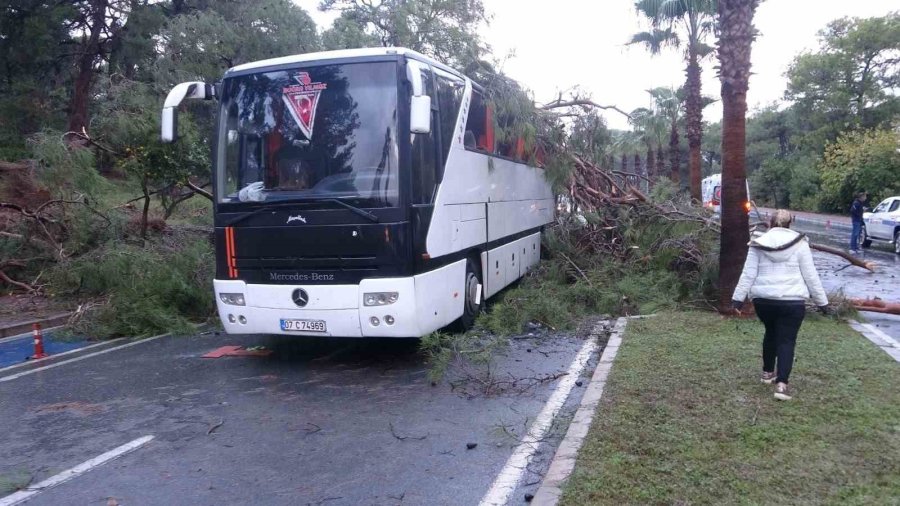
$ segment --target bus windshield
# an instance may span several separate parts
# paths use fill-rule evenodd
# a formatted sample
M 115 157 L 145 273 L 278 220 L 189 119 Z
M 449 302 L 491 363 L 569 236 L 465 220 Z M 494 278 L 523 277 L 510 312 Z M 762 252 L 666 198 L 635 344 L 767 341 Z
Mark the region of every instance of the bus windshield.
M 394 207 L 398 205 L 399 191 L 397 140 L 397 65 L 391 61 L 302 67 L 227 78 L 223 88 L 217 155 L 217 196 L 220 203 L 339 199 L 364 207 Z

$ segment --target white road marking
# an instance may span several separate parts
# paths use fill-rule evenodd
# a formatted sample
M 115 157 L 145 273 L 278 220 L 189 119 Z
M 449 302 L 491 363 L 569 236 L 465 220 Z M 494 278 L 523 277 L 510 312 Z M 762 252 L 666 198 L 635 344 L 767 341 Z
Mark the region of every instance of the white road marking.
M 14 380 L 27 375 L 83 360 L 104 354 L 155 340 L 170 335 L 168 334 L 163 334 L 143 339 L 119 346 L 103 350 L 60 362 L 10 375 L 4 377 L 0 377 L 0 383 Z
M 510 495 L 514 492 L 526 469 L 550 427 L 554 418 L 564 404 L 584 368 L 597 347 L 596 339 L 588 339 L 582 347 L 571 364 L 566 376 L 563 377 L 520 443 L 514 450 L 489 490 L 480 502 L 480 506 L 498 506 L 506 504 Z
M 869 329 L 869 330 L 891 346 L 896 348 L 900 348 L 900 344 L 893 338 L 876 327 L 871 324 L 867 323 L 862 323 L 861 325 Z
M 70 480 L 97 467 L 139 448 L 155 438 L 151 434 L 130 442 L 98 456 L 31 486 L 0 499 L 0 506 L 13 506 L 28 500 L 39 493 Z
M 27 332 L 8 337 L 0 338 L 0 344 L 17 340 L 24 339 L 29 339 L 33 338 L 32 330 L 27 331 Z M 48 333 L 55 330 L 62 328 L 64 326 L 60 325 L 45 329 L 41 329 L 44 333 Z
M 0 369 L 0 373 L 17 368 L 42 362 L 54 359 L 58 357 L 85 351 L 94 348 L 118 342 L 127 338 L 117 338 L 112 340 L 106 341 L 56 354 L 50 355 L 44 358 L 32 360 L 9 366 Z M 28 339 L 32 338 L 29 334 Z
M 616 321 L 592 378 L 586 388 L 579 407 L 572 420 L 565 436 L 560 444 L 542 481 L 532 500 L 533 506 L 555 506 L 562 494 L 561 488 L 572 472 L 580 449 L 587 435 L 598 408 L 613 362 L 621 345 L 628 318 L 622 317 Z M 595 327 L 594 333 L 600 333 L 599 329 Z

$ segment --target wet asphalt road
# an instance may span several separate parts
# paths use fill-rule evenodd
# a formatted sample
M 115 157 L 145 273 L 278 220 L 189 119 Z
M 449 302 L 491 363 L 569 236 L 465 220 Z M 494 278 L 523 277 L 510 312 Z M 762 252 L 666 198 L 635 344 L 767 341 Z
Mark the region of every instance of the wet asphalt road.
M 876 272 L 872 273 L 864 269 L 849 265 L 845 260 L 837 256 L 813 250 L 814 261 L 825 289 L 829 292 L 841 291 L 848 297 L 860 298 L 877 297 L 889 301 L 900 302 L 900 255 L 895 255 L 888 245 L 875 242 L 870 249 L 864 249 L 858 257 L 877 263 Z M 849 238 L 849 231 L 836 227 L 825 227 L 807 222 L 797 221 L 794 228 L 809 235 L 812 241 L 844 249 L 848 248 Z M 900 316 L 869 312 L 860 312 L 860 318 L 878 328 L 895 339 L 900 339 Z
M 456 370 L 436 386 L 427 379 L 428 367 L 416 341 L 311 339 L 269 336 L 219 336 L 208 333 L 191 337 L 167 337 L 4 382 L 3 377 L 31 367 L 0 373 L 0 498 L 29 482 L 33 484 L 144 435 L 156 436 L 148 445 L 34 497 L 27 504 L 191 504 L 477 504 L 556 385 L 550 378 L 566 371 L 585 338 L 556 332 L 552 339 L 516 338 L 497 358 L 488 377 L 476 366 Z M 584 387 L 576 388 L 509 504 L 524 504 L 525 492 L 534 492 Z M 200 358 L 205 353 L 224 345 L 263 346 L 274 351 L 269 357 Z M 592 373 L 596 356 L 583 374 Z

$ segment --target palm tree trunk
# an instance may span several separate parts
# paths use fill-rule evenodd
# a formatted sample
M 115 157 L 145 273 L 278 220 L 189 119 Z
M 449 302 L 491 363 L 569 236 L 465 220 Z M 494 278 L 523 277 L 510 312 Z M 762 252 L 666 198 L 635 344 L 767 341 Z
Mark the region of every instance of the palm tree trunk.
M 670 178 L 678 187 L 680 184 L 680 163 L 679 140 L 679 135 L 677 129 L 677 120 L 673 117 L 670 133 L 669 148 L 670 170 Z
M 641 180 L 639 176 L 642 174 L 642 170 L 641 161 L 640 155 L 636 152 L 633 159 L 633 174 L 635 175 L 632 179 L 632 184 L 637 187 L 640 187 L 640 182 Z
M 665 164 L 662 144 L 660 141 L 657 145 L 656 156 L 656 175 L 659 177 L 663 177 L 665 170 Z
M 646 175 L 648 180 L 652 181 L 654 176 L 655 167 L 656 165 L 654 153 L 652 146 L 648 145 L 646 153 Z
M 695 48 L 689 47 L 686 88 L 686 132 L 689 149 L 689 181 L 691 198 L 697 202 L 701 201 L 701 162 L 702 122 L 701 81 L 701 70 L 698 61 L 698 56 Z
M 750 72 L 750 56 L 754 33 L 752 19 L 759 0 L 719 0 L 718 6 L 720 29 L 719 49 L 721 92 L 723 106 L 721 236 L 719 268 L 720 311 L 725 312 L 730 309 L 730 301 L 746 258 L 749 235 L 748 217 L 743 207 L 746 191 L 746 169 L 745 165 L 746 143 L 746 97 Z

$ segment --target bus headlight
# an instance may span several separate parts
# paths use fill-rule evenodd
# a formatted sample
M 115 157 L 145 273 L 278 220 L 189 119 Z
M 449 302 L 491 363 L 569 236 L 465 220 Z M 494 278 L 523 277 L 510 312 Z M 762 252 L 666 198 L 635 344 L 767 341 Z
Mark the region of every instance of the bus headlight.
M 372 292 L 368 293 L 364 293 L 364 306 L 380 306 L 392 304 L 398 300 L 399 296 L 399 292 Z
M 226 304 L 240 306 L 245 306 L 245 301 L 243 293 L 220 293 L 219 296 L 221 301 Z

